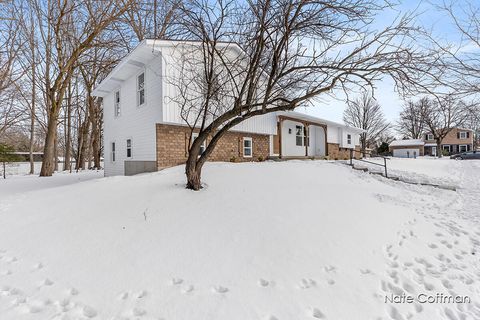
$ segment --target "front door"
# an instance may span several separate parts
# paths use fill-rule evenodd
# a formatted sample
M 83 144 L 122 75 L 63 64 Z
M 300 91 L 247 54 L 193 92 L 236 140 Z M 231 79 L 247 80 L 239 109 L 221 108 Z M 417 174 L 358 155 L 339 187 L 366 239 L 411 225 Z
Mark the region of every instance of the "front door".
M 432 147 L 432 154 L 430 155 L 434 156 L 437 156 L 437 147 Z

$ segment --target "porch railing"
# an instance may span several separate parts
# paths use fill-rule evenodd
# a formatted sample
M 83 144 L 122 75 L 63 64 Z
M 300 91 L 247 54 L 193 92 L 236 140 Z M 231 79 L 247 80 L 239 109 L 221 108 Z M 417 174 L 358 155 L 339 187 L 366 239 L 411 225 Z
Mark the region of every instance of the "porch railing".
M 354 157 L 354 153 L 356 152 L 360 154 L 362 157 L 362 153 L 364 157 L 366 153 L 367 154 L 371 155 L 370 151 L 367 151 L 363 152 L 352 149 L 350 149 L 350 157 L 349 161 L 350 161 L 349 165 L 353 167 L 354 164 L 353 161 L 359 161 L 375 165 L 379 166 L 384 168 L 385 177 L 388 178 L 387 161 L 390 158 L 383 156 L 380 157 L 383 158 L 383 164 L 378 163 L 371 161 L 366 160 L 363 158 L 357 159 Z

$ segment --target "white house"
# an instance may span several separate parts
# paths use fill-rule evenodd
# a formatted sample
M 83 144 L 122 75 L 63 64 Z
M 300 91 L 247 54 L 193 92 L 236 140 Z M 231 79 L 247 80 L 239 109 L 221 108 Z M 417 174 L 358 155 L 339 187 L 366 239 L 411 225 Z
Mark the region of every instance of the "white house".
M 197 46 L 197 43 L 160 40 L 144 40 L 129 55 L 125 57 L 97 87 L 94 91 L 94 95 L 103 98 L 104 124 L 105 175 L 129 175 L 144 172 L 149 172 L 184 163 L 187 157 L 190 130 L 180 116 L 180 106 L 169 98 L 174 93 L 174 87 L 169 79 L 172 68 L 168 67 L 175 62 L 178 46 Z M 249 119 L 230 130 L 220 141 L 209 159 L 213 161 L 252 161 L 261 160 L 271 157 L 313 157 L 348 158 L 350 149 L 358 149 L 360 129 L 295 112 L 280 112 L 267 114 Z M 232 50 L 242 52 L 237 44 L 225 44 Z

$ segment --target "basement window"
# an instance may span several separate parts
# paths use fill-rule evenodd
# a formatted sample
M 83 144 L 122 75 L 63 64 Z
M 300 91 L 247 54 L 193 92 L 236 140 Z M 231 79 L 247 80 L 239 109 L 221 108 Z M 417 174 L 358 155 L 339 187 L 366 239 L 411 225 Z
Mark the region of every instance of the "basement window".
M 132 141 L 131 139 L 127 139 L 126 141 L 127 149 L 126 147 L 127 154 L 127 158 L 131 158 L 132 156 Z
M 145 73 L 143 72 L 137 76 L 137 105 L 140 106 L 144 104 L 145 102 Z
M 115 162 L 115 158 L 116 154 L 115 153 L 115 149 L 116 147 L 115 142 L 112 142 L 111 145 L 111 162 Z
M 206 141 L 203 141 L 200 147 L 200 151 L 199 153 L 200 155 L 203 154 L 206 148 Z M 192 144 L 197 137 L 198 139 L 198 133 L 192 133 Z
M 243 156 L 246 157 L 252 157 L 253 153 L 253 143 L 252 138 L 248 137 L 244 137 L 243 140 Z
M 114 113 L 115 117 L 118 117 L 120 114 L 120 91 L 118 90 L 114 92 Z

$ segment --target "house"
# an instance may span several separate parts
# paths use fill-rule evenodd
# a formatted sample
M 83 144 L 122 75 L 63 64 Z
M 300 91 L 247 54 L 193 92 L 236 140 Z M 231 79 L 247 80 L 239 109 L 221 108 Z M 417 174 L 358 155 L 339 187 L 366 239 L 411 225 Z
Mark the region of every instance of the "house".
M 469 129 L 459 128 L 453 128 L 446 136 L 441 143 L 441 148 L 444 155 L 450 155 L 473 150 L 473 142 L 474 136 L 473 131 Z M 436 156 L 438 151 L 436 142 L 433 137 L 432 133 L 427 133 L 424 135 L 425 147 L 425 155 Z
M 437 156 L 437 144 L 430 132 L 423 135 L 423 139 L 417 139 L 397 140 L 392 142 L 389 146 L 389 150 L 394 157 L 404 157 L 408 158 L 426 155 Z M 444 155 L 450 155 L 473 150 L 473 131 L 469 129 L 459 128 L 453 128 L 441 142 L 441 148 Z
M 395 157 L 410 158 L 415 158 L 418 156 L 424 156 L 424 148 L 425 142 L 420 139 L 407 139 L 405 140 L 397 140 L 390 143 L 389 148 L 390 153 Z
M 178 46 L 198 46 L 198 43 L 185 41 L 144 40 L 129 55 L 125 57 L 95 89 L 93 95 L 103 98 L 104 141 L 105 159 L 105 175 L 129 175 L 145 172 L 150 172 L 184 163 L 187 158 L 190 129 L 182 119 L 180 106 L 169 98 L 174 90 L 173 84 L 169 81 L 172 65 L 179 54 Z M 333 159 L 347 159 L 352 149 L 359 148 L 359 135 L 363 130 L 296 112 L 277 112 L 251 118 L 232 128 L 220 140 L 209 160 L 214 161 L 256 161 L 273 157 L 286 158 L 323 157 L 328 156 Z M 224 46 L 237 52 L 242 52 L 237 44 L 225 43 Z M 192 139 L 197 134 L 193 132 Z

